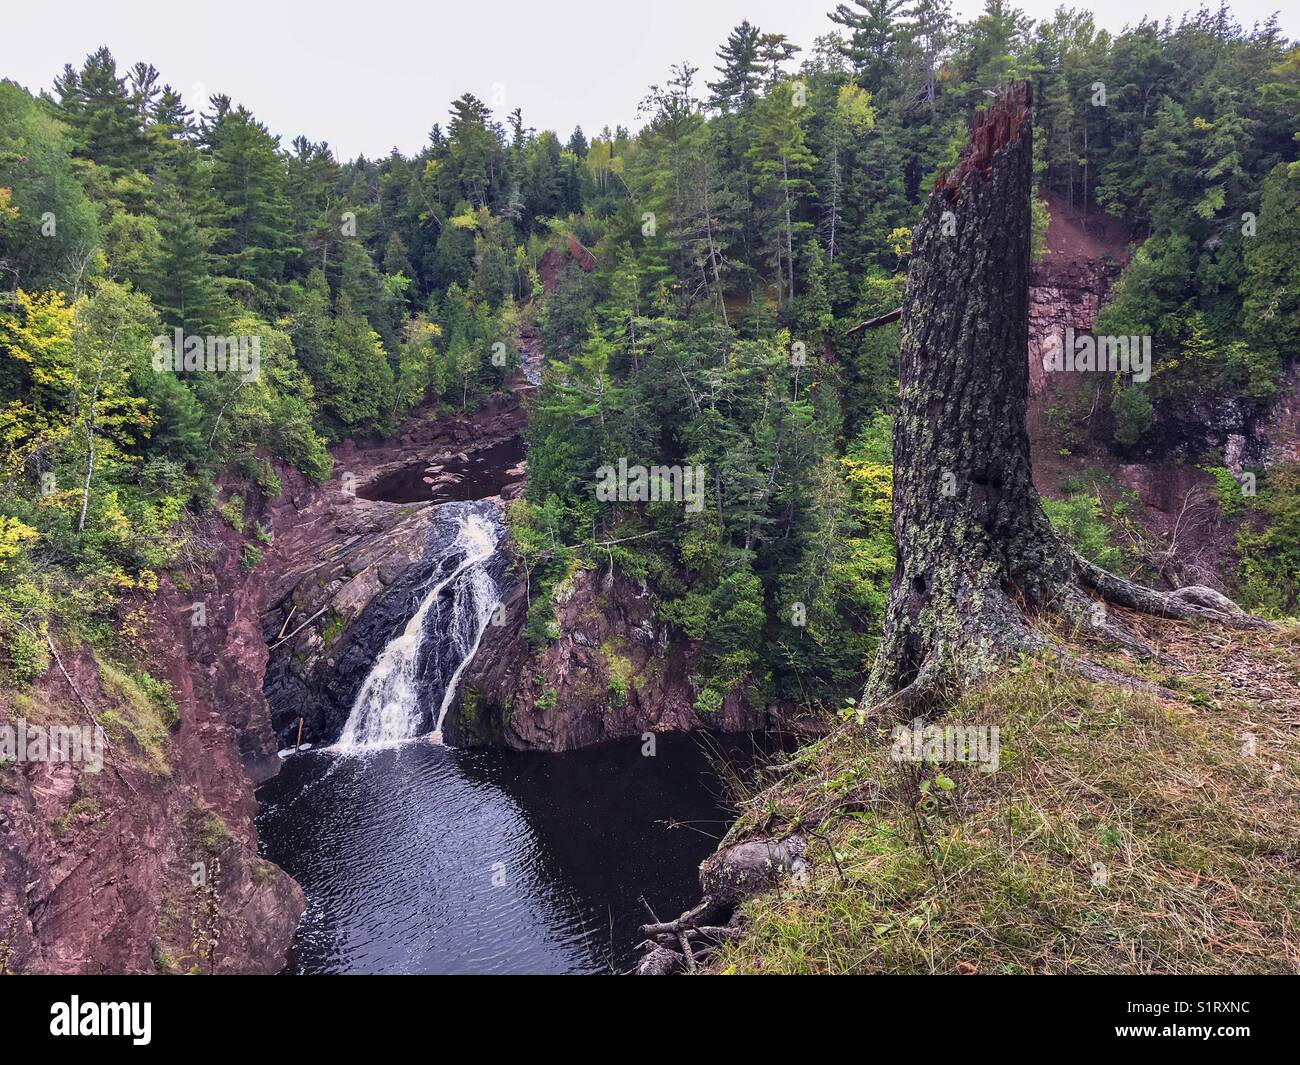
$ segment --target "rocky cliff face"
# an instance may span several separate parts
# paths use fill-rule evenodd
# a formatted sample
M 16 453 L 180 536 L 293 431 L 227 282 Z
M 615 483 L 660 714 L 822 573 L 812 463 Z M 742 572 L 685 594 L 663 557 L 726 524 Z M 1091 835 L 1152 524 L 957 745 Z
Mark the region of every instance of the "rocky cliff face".
M 1128 259 L 1130 234 L 1113 219 L 1093 214 L 1090 218 L 1058 196 L 1048 194 L 1049 220 L 1043 258 L 1031 266 L 1029 298 L 1029 397 L 1026 426 L 1035 449 L 1034 462 L 1037 473 L 1040 443 L 1056 453 L 1070 436 L 1092 433 L 1106 416 L 1110 394 L 1102 389 L 1111 379 L 1099 374 L 1047 373 L 1043 361 L 1054 338 L 1063 343 L 1067 328 L 1081 334 L 1088 332 Z M 1080 422 L 1073 430 L 1066 428 L 1066 421 Z
M 501 625 L 489 626 L 472 666 L 464 678 L 458 713 L 450 718 L 445 732 L 449 742 L 461 745 L 492 743 L 519 749 L 562 751 L 653 732 L 682 731 L 702 728 L 737 731 L 762 727 L 766 714 L 732 693 L 717 715 L 702 715 L 693 710 L 696 649 L 657 619 L 655 596 L 618 573 L 580 569 L 554 593 L 560 637 L 535 658 L 522 634 L 527 607 L 523 585 L 514 584 L 505 602 Z
M 1044 369 L 1043 357 L 1053 336 L 1060 338 L 1068 327 L 1081 332 L 1089 330 L 1112 285 L 1121 272 L 1121 265 L 1115 259 L 1103 256 L 1060 262 L 1049 259 L 1034 266 L 1031 276 L 1029 299 L 1030 338 L 1029 343 L 1030 398 L 1042 397 L 1048 389 L 1048 376 Z
M 39 973 L 274 972 L 281 969 L 304 902 L 300 889 L 281 869 L 257 857 L 252 786 L 279 768 L 259 681 L 267 653 L 257 628 L 258 579 L 240 568 L 239 537 L 214 521 L 215 559 L 191 588 L 166 580 L 157 597 L 126 617 L 125 626 L 141 625 L 138 642 L 152 676 L 171 682 L 175 707 L 153 697 L 131 672 L 98 656 L 85 644 L 66 639 L 60 655 L 68 677 L 54 663 L 29 692 L 0 696 L 0 719 L 89 725 L 92 714 L 104 727 L 111 746 L 98 773 L 84 763 L 16 763 L 0 767 L 0 971 Z

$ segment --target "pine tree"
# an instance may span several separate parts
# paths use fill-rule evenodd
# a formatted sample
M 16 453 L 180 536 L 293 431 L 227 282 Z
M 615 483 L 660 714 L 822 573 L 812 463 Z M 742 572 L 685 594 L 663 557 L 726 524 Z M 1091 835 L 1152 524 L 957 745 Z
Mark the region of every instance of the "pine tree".
M 828 261 L 834 263 L 845 195 L 844 148 L 846 144 L 861 138 L 875 126 L 875 113 L 869 93 L 854 84 L 847 84 L 840 87 L 836 96 L 834 108 L 826 124 L 829 149 L 827 156 L 827 187 L 823 202 L 822 226 L 827 238 Z
M 440 190 L 445 196 L 444 202 L 453 202 L 462 198 L 467 199 L 474 207 L 487 206 L 494 203 L 505 175 L 501 130 L 492 122 L 490 109 L 473 95 L 466 93 L 452 104 L 452 119 L 448 126 L 447 154 L 444 166 L 440 170 Z
M 795 295 L 794 266 L 794 242 L 796 232 L 810 227 L 797 219 L 797 200 L 812 187 L 807 177 L 816 159 L 807 147 L 802 123 L 804 108 L 799 98 L 800 86 L 791 81 L 775 86 L 762 101 L 758 108 L 754 143 L 747 154 L 753 160 L 755 175 L 755 190 L 764 196 L 773 221 L 769 242 L 776 272 L 778 304 L 789 302 Z M 784 267 L 786 281 L 783 295 L 781 274 Z
M 901 18 L 908 0 L 851 0 L 852 6 L 841 2 L 829 16 L 832 21 L 847 28 L 851 34 L 843 52 L 853 66 L 860 84 L 875 95 L 880 94 L 895 65 Z
M 212 188 L 224 207 L 223 227 L 214 250 L 222 262 L 224 272 L 252 286 L 262 286 L 282 280 L 287 258 L 302 251 L 292 243 L 290 202 L 285 194 L 285 170 L 279 152 L 279 140 L 245 108 L 230 109 L 219 105 L 215 119 L 207 122 L 203 137 L 210 146 Z
M 1279 355 L 1300 350 L 1300 163 L 1278 163 L 1264 181 L 1256 232 L 1245 240 L 1246 276 L 1242 283 L 1244 332 L 1247 339 L 1257 350 Z
M 765 33 L 760 37 L 758 46 L 761 65 L 766 69 L 768 90 L 774 88 L 784 76 L 783 65 L 792 59 L 801 49 L 787 38 L 783 33 Z
M 929 109 L 933 112 L 936 106 L 936 77 L 943 52 L 947 44 L 952 21 L 950 0 L 918 0 L 907 12 L 908 16 L 901 29 L 902 39 L 915 50 L 920 65 L 924 98 Z
M 578 159 L 585 159 L 589 149 L 589 145 L 586 137 L 580 125 L 575 127 L 566 146 L 567 150 L 575 155 Z
M 759 59 L 760 30 L 747 21 L 743 21 L 728 34 L 727 41 L 715 52 L 721 63 L 715 68 L 719 75 L 719 80 L 706 84 L 711 93 L 710 106 L 723 111 L 744 110 L 752 106 L 759 89 L 761 77 L 761 65 Z
M 73 129 L 78 153 L 107 168 L 115 175 L 143 168 L 146 155 L 143 112 L 127 89 L 127 77 L 118 75 L 114 57 L 105 46 L 87 57 L 79 73 L 69 65 L 55 82 L 59 113 Z
M 216 332 L 226 314 L 225 301 L 213 273 L 214 260 L 212 255 L 213 231 L 185 200 L 179 183 L 170 179 L 161 186 L 155 201 L 155 209 L 161 241 L 161 258 L 149 292 L 165 323 L 195 335 Z

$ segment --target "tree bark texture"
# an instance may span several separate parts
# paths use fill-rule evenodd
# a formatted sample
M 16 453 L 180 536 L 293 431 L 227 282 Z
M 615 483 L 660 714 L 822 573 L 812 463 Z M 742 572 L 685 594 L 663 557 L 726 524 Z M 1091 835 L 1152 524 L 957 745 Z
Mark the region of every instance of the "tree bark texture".
M 951 176 L 942 173 L 915 229 L 900 328 L 899 394 L 894 423 L 893 525 L 897 554 L 880 647 L 865 693 L 866 707 L 890 699 L 906 710 L 944 683 L 989 673 L 1007 654 L 1052 648 L 1028 625 L 1028 616 L 1051 609 L 1079 627 L 1138 653 L 1151 651 L 1108 618 L 1103 600 L 1173 617 L 1203 617 L 1252 624 L 1225 599 L 1218 610 L 1197 604 L 1198 597 L 1149 591 L 1082 561 L 1054 532 L 1033 484 L 1025 418 L 1028 393 L 1028 302 L 1031 234 L 1032 128 L 1030 85 L 1015 84 L 975 116 L 969 139 Z M 1120 677 L 1061 653 L 1061 658 L 1090 676 Z

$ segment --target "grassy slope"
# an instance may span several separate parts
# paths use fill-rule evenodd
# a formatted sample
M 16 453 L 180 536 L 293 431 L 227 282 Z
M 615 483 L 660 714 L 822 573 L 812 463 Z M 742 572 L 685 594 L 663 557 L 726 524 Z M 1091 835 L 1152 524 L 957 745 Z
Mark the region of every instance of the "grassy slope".
M 1000 726 L 1001 765 L 995 773 L 968 766 L 898 764 L 889 758 L 888 731 L 849 725 L 803 751 L 771 786 L 748 800 L 732 836 L 756 829 L 816 831 L 813 874 L 805 884 L 749 901 L 745 935 L 716 958 L 713 971 L 801 973 L 930 973 L 1297 972 L 1300 961 L 1300 804 L 1300 625 L 1259 634 L 1125 617 L 1163 650 L 1165 662 L 1140 672 L 1180 692 L 1179 703 L 1081 681 L 1040 662 L 1025 661 L 960 697 L 939 722 Z M 954 784 L 921 797 L 919 783 L 940 771 Z

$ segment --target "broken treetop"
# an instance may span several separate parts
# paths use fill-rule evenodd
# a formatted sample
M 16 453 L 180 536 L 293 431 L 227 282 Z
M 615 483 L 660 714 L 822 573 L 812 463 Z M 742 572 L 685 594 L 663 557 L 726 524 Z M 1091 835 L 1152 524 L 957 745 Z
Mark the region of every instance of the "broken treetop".
M 1022 125 L 1029 120 L 1031 100 L 1031 88 L 1028 80 L 1011 85 L 987 107 L 977 111 L 973 118 L 969 139 L 950 178 L 942 167 L 932 195 L 942 191 L 950 203 L 955 202 L 960 192 L 960 187 L 967 174 L 977 171 L 986 180 L 990 175 L 994 156 L 1006 145 L 1019 139 Z

